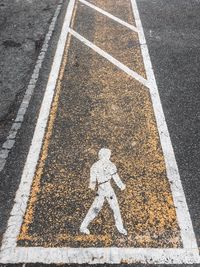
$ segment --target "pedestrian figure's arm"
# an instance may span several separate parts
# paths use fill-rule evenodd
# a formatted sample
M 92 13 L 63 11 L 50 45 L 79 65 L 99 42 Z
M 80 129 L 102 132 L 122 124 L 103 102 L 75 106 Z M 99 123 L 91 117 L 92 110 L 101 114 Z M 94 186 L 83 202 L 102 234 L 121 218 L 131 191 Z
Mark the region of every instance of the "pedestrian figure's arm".
M 96 168 L 95 168 L 92 166 L 90 170 L 90 182 L 89 187 L 91 190 L 95 190 L 96 184 Z
M 126 186 L 121 180 L 118 174 L 116 173 L 112 175 L 113 178 L 118 187 L 122 190 L 124 190 Z

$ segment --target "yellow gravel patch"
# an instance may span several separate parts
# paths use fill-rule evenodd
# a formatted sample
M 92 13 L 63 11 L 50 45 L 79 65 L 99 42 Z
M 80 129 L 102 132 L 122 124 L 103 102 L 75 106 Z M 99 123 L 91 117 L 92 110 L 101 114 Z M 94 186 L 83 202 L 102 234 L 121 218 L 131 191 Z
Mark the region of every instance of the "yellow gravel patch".
M 82 247 L 99 246 L 140 247 L 180 247 L 181 243 L 176 218 L 175 210 L 166 173 L 164 161 L 150 98 L 148 90 L 77 41 L 72 39 L 68 65 L 63 65 L 64 74 L 61 87 L 55 97 L 52 109 L 43 149 L 33 185 L 29 204 L 18 240 L 18 245 L 51 247 L 60 246 Z M 115 228 L 112 212 L 107 204 L 90 226 L 91 235 L 87 236 L 80 234 L 79 227 L 95 196 L 88 188 L 90 167 L 97 159 L 97 152 L 103 146 L 108 146 L 112 151 L 112 160 L 117 166 L 119 175 L 128 188 L 122 192 L 115 187 L 124 223 L 128 233 L 127 237 L 121 236 Z M 52 116 L 54 117 L 52 126 Z M 79 63 L 77 67 L 77 58 Z

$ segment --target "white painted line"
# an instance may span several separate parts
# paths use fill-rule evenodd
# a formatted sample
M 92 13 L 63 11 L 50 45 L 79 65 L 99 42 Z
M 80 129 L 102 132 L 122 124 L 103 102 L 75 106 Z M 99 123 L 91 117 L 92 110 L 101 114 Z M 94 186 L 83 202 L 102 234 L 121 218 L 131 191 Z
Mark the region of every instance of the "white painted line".
M 28 86 L 25 93 L 24 97 L 18 111 L 18 113 L 12 126 L 9 132 L 7 139 L 3 145 L 0 151 L 0 155 L 7 155 L 4 158 L 0 156 L 0 172 L 4 169 L 9 153 L 13 147 L 15 142 L 15 138 L 19 130 L 24 119 L 24 116 L 26 112 L 30 102 L 33 93 L 37 82 L 42 64 L 44 60 L 47 49 L 48 49 L 49 41 L 50 40 L 54 30 L 58 15 L 59 15 L 63 1 L 60 1 L 57 7 L 45 38 L 41 51 L 39 55 Z M 17 122 L 18 124 L 18 128 L 14 127 L 14 126 Z M 7 148 L 8 143 L 13 144 Z
M 79 2 L 80 2 L 95 10 L 104 15 L 108 17 L 122 25 L 132 30 L 133 31 L 138 32 L 138 29 L 134 26 L 122 20 L 111 14 L 96 6 L 84 0 L 79 0 Z
M 89 47 L 99 54 L 103 57 L 105 58 L 117 67 L 141 83 L 148 88 L 149 88 L 149 84 L 148 81 L 141 76 L 137 73 L 132 70 L 119 61 L 103 50 L 76 32 L 74 30 L 70 29 L 69 28 L 69 32 L 75 37 Z
M 138 30 L 139 39 L 141 44 L 141 48 L 144 62 L 147 78 L 150 84 L 150 92 L 159 133 L 162 147 L 164 155 L 166 166 L 168 179 L 169 179 L 174 202 L 176 209 L 177 218 L 180 229 L 183 245 L 184 249 L 192 250 L 194 253 L 199 254 L 196 240 L 190 216 L 184 192 L 182 186 L 179 173 L 178 168 L 176 161 L 167 126 L 165 119 L 155 78 L 149 54 L 148 47 L 147 48 L 145 37 L 136 2 L 136 0 L 131 0 L 133 10 L 136 23 Z
M 195 255 L 186 249 L 167 249 L 145 248 L 120 248 L 116 247 L 106 248 L 55 248 L 33 247 L 26 248 L 24 247 L 17 247 L 10 255 L 1 259 L 1 263 L 5 264 L 10 263 L 25 263 L 64 264 L 73 264 L 71 263 L 80 264 L 103 264 L 105 263 L 110 264 L 131 263 L 158 264 L 191 264 L 200 263 L 199 257 Z
M 54 59 L 48 81 L 46 89 L 41 107 L 34 134 L 23 172 L 20 185 L 15 197 L 14 204 L 8 223 L 7 231 L 5 233 L 3 238 L 0 256 L 0 261 L 3 261 L 3 257 L 8 257 L 11 261 L 10 255 L 15 251 L 17 238 L 23 220 L 23 216 L 25 212 L 27 205 L 28 197 L 30 193 L 31 187 L 32 182 L 37 164 L 38 161 L 46 126 L 47 124 L 52 101 L 61 64 L 69 27 L 74 7 L 75 0 L 70 0 L 67 9 L 62 29 L 58 43 Z

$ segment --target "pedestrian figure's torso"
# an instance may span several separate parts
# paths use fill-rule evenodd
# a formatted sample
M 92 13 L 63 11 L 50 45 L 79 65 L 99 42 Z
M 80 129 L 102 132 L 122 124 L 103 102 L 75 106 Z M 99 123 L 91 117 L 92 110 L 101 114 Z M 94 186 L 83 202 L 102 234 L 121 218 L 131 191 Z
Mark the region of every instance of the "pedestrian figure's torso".
M 93 164 L 93 165 L 91 168 L 91 175 L 96 177 L 93 178 L 96 179 L 98 187 L 98 193 L 105 196 L 110 196 L 114 194 L 114 192 L 110 182 L 112 178 L 112 174 L 113 176 L 117 171 L 117 169 L 115 165 L 109 160 L 100 160 Z

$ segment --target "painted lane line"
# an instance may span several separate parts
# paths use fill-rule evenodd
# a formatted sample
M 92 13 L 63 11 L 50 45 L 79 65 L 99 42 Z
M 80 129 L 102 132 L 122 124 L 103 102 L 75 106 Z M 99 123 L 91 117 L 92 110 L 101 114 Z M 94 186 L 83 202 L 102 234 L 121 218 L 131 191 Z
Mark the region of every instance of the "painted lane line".
M 15 143 L 15 139 L 18 132 L 21 127 L 26 112 L 28 107 L 39 77 L 40 72 L 49 44 L 49 42 L 52 36 L 56 23 L 58 16 L 60 13 L 61 8 L 63 1 L 61 0 L 58 4 L 52 20 L 51 22 L 42 47 L 39 55 L 28 86 L 26 90 L 25 94 L 18 111 L 15 121 L 12 125 L 7 137 L 7 140 L 4 142 L 0 151 L 0 172 L 4 169 L 9 153 L 13 147 Z
M 134 26 L 120 19 L 113 15 L 98 7 L 84 0 L 79 0 L 79 2 L 84 3 L 82 4 L 86 5 L 91 8 L 108 17 L 122 25 L 132 30 L 133 31 L 138 32 L 138 29 Z
M 168 248 L 170 249 L 148 248 L 128 248 L 110 247 L 104 248 L 100 247 L 82 248 L 66 248 L 68 247 L 62 248 L 27 247 L 17 247 L 10 256 L 9 262 L 8 260 L 0 261 L 3 263 L 8 263 L 12 264 L 21 263 L 32 263 L 55 264 L 73 264 L 71 263 L 78 264 L 120 264 L 123 262 L 130 264 L 132 263 L 155 264 L 191 264 L 200 263 L 200 258 L 192 254 L 186 249 Z
M 148 88 L 149 88 L 149 82 L 141 76 L 135 72 L 119 61 L 103 50 L 85 38 L 70 28 L 69 31 L 70 33 L 80 41 L 84 43 L 84 44 L 92 49 L 100 55 L 105 58 L 120 69 L 135 79 Z
M 17 243 L 17 237 L 20 231 L 21 225 L 23 221 L 23 217 L 26 209 L 28 201 L 28 197 L 30 193 L 32 182 L 37 164 L 39 157 L 46 126 L 48 121 L 49 114 L 55 90 L 64 51 L 65 45 L 67 38 L 68 34 L 68 30 L 71 20 L 75 3 L 75 0 L 70 0 L 67 9 L 62 29 L 54 58 L 46 89 L 42 103 L 34 134 L 30 148 L 24 168 L 20 184 L 15 197 L 14 204 L 8 223 L 8 226 L 3 238 L 0 256 L 0 262 L 11 261 L 14 252 L 16 248 Z M 20 260 L 20 255 L 15 258 L 16 262 Z
M 167 175 L 170 182 L 171 189 L 174 203 L 176 208 L 176 212 L 178 223 L 180 228 L 181 236 L 184 248 L 190 250 L 192 254 L 199 255 L 197 243 L 194 232 L 185 196 L 182 186 L 179 173 L 178 168 L 176 161 L 167 126 L 164 115 L 158 90 L 150 58 L 148 48 L 146 42 L 144 33 L 137 6 L 136 0 L 131 0 L 132 7 L 138 31 L 139 38 L 141 45 L 142 43 L 141 47 L 147 78 L 150 84 L 150 93 L 155 115 L 160 138 L 164 156 L 166 165 Z

